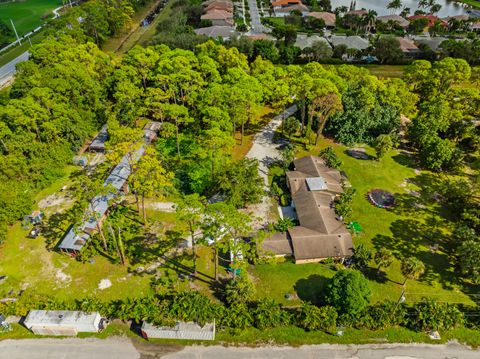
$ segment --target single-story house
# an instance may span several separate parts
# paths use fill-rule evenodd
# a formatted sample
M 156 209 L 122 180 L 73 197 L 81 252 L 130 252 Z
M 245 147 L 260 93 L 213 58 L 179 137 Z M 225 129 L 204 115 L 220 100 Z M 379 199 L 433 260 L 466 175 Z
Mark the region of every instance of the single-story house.
M 442 37 L 429 37 L 415 36 L 417 37 L 413 37 L 414 44 L 415 43 L 418 47 L 421 43 L 422 44 L 428 45 L 433 51 L 437 51 L 439 48 L 442 42 L 443 42 L 449 39 Z
M 303 50 L 304 49 L 308 47 L 310 48 L 314 45 L 313 44 L 317 42 L 321 42 L 325 43 L 329 46 L 331 46 L 325 38 L 320 36 L 316 35 L 309 36 L 304 34 L 298 34 L 296 39 L 295 46 L 298 47 Z
M 61 336 L 75 336 L 81 332 L 99 332 L 105 328 L 105 321 L 98 312 L 89 313 L 78 311 L 46 310 L 31 310 L 28 314 L 23 324 L 34 333 L 38 335 Z
M 471 18 L 467 15 L 452 15 L 454 16 L 450 16 L 440 19 L 443 21 L 447 23 L 451 19 L 455 19 L 459 21 L 467 21 Z
M 274 11 L 281 9 L 285 7 L 288 7 L 293 5 L 297 5 L 302 3 L 301 0 L 276 0 L 271 2 L 272 7 Z
M 233 26 L 211 26 L 209 27 L 199 28 L 194 30 L 195 33 L 199 35 L 204 35 L 211 38 L 217 39 L 222 38 L 220 39 L 226 40 L 237 34 Z
M 201 20 L 210 20 L 212 24 L 212 26 L 234 26 L 233 13 L 228 11 L 214 9 L 207 12 L 201 16 Z
M 305 5 L 301 3 L 297 4 L 295 4 L 280 8 L 275 10 L 275 16 L 280 17 L 284 17 L 289 15 L 293 11 L 298 11 L 302 13 L 302 16 L 306 16 L 309 12 L 309 8 Z
M 163 326 L 161 327 L 153 325 L 144 321 L 142 324 L 141 331 L 142 335 L 145 339 L 156 338 L 175 339 L 198 340 L 215 340 L 215 323 L 208 323 L 203 326 L 193 322 L 178 322 L 172 327 Z
M 233 12 L 233 4 L 232 2 L 224 1 L 216 1 L 218 2 L 214 2 L 204 8 L 204 12 L 207 12 L 215 9 L 218 10 L 222 10 L 230 12 Z
M 399 40 L 401 50 L 407 58 L 413 58 L 417 57 L 421 54 L 421 50 L 414 44 L 414 42 L 408 39 L 401 37 L 397 37 L 398 42 Z
M 401 27 L 405 29 L 406 28 L 409 26 L 410 23 L 411 22 L 406 19 L 398 15 L 387 15 L 383 16 L 379 16 L 375 19 L 378 21 L 383 23 L 387 23 L 390 21 L 392 21 L 396 23 Z
M 260 251 L 278 256 L 293 256 L 296 264 L 314 262 L 329 258 L 345 258 L 353 255 L 353 243 L 351 235 L 341 219 L 337 218 L 333 205 L 335 197 L 343 192 L 343 176 L 336 170 L 326 166 L 324 160 L 316 156 L 309 156 L 294 160 L 295 170 L 286 173 L 288 186 L 292 196 L 292 207 L 295 209 L 299 225 L 288 229 L 285 233 L 277 233 L 262 242 Z
M 108 139 L 108 126 L 104 125 L 101 129 L 97 135 L 88 147 L 89 151 L 97 152 L 101 152 L 104 153 L 106 149 L 105 144 Z
M 346 45 L 348 49 L 349 48 L 357 49 L 358 50 L 362 50 L 367 49 L 370 45 L 369 41 L 359 36 L 350 36 L 332 35 L 327 38 L 327 39 L 331 44 L 334 48 L 340 45 Z
M 446 26 L 448 24 L 447 23 L 436 16 L 432 15 L 415 15 L 407 18 L 408 21 L 412 22 L 419 19 L 424 19 L 428 20 L 427 28 L 428 28 L 432 27 L 438 20 L 440 22 L 442 26 Z
M 312 17 L 324 21 L 326 27 L 328 28 L 332 28 L 336 26 L 336 16 L 334 13 L 326 12 L 311 12 L 307 14 L 308 17 Z

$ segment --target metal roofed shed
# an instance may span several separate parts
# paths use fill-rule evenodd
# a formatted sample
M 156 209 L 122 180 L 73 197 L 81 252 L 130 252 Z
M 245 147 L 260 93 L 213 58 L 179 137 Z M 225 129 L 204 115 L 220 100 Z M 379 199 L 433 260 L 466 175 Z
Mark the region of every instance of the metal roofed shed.
M 64 237 L 62 241 L 58 246 L 58 247 L 62 252 L 75 253 L 76 251 L 80 251 L 90 238 L 90 234 L 83 232 L 77 235 L 75 232 L 73 225 Z
M 205 324 L 203 327 L 196 323 L 192 322 L 178 322 L 172 327 L 158 327 L 144 321 L 141 328 L 142 335 L 145 339 L 154 338 L 176 339 L 197 340 L 215 340 L 215 322 Z
M 326 190 L 328 189 L 327 185 L 325 181 L 322 177 L 314 177 L 312 178 L 307 178 L 305 179 L 307 184 L 310 191 L 317 191 Z
M 75 336 L 80 332 L 98 332 L 104 329 L 104 320 L 98 312 L 89 313 L 78 311 L 44 310 L 31 310 L 24 321 L 24 325 L 30 330 L 37 335 L 64 336 Z
M 106 149 L 105 144 L 108 139 L 108 126 L 104 125 L 101 129 L 100 131 L 89 146 L 89 150 L 91 151 L 98 152 L 105 152 Z

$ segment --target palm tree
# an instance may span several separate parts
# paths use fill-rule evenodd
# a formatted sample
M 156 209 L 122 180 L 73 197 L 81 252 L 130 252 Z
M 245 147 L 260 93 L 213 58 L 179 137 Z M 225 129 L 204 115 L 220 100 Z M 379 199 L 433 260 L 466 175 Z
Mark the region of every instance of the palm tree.
M 420 0 L 418 6 L 418 7 L 422 9 L 427 9 L 425 8 L 429 7 L 429 0 Z
M 391 250 L 384 248 L 382 248 L 376 252 L 374 258 L 374 260 L 377 265 L 377 268 L 379 272 L 382 268 L 384 268 L 388 267 L 392 264 L 393 260 L 393 254 Z
M 366 27 L 366 32 L 370 32 L 373 27 L 374 27 L 377 15 L 377 14 L 378 13 L 373 10 L 369 10 L 368 13 L 363 16 L 363 21 Z
M 392 14 L 395 14 L 396 10 L 400 9 L 402 7 L 402 3 L 401 0 L 393 0 L 387 5 L 387 9 L 392 9 Z
M 405 279 L 403 286 L 407 285 L 406 284 L 407 279 L 415 280 L 419 278 L 425 271 L 425 266 L 423 262 L 418 259 L 414 257 L 409 257 L 401 263 L 401 271 Z
M 400 13 L 399 15 L 404 18 L 408 17 L 411 11 L 412 10 L 408 7 L 404 7 Z
M 442 6 L 442 5 L 436 3 L 434 4 L 430 7 L 430 12 L 431 14 L 435 14 L 439 12 L 441 10 Z

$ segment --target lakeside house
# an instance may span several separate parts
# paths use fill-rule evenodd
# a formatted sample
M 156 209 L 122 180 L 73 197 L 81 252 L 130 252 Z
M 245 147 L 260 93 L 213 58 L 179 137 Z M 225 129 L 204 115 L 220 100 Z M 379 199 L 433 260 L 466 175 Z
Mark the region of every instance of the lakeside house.
M 291 192 L 292 200 L 291 206 L 294 210 L 298 219 L 299 225 L 291 228 L 286 232 L 275 234 L 263 241 L 260 250 L 267 253 L 271 253 L 276 256 L 292 256 L 297 264 L 315 262 L 330 258 L 344 259 L 353 255 L 353 245 L 352 236 L 342 221 L 336 215 L 333 205 L 335 198 L 343 192 L 343 177 L 339 171 L 326 166 L 324 160 L 317 156 L 307 156 L 294 161 L 295 170 L 286 173 L 288 186 Z
M 36 335 L 61 336 L 75 336 L 79 333 L 86 332 L 94 333 L 99 332 L 105 328 L 105 321 L 98 312 L 89 313 L 78 311 L 48 310 L 31 310 L 28 314 L 23 324 Z
M 381 22 L 386 24 L 390 22 L 393 22 L 404 29 L 405 29 L 409 26 L 410 22 L 406 19 L 398 15 L 387 15 L 383 16 L 378 16 L 376 19 L 377 22 Z

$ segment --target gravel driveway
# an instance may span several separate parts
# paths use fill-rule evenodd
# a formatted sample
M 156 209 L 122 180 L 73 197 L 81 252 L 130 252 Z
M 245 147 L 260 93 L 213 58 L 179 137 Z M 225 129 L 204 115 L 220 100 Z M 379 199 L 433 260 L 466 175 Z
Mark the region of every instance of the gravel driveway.
M 252 147 L 245 157 L 257 159 L 259 162 L 259 173 L 264 181 L 265 194 L 261 203 L 248 207 L 255 217 L 260 217 L 263 221 L 268 220 L 269 208 L 270 207 L 268 193 L 269 189 L 268 178 L 268 165 L 280 158 L 280 153 L 277 149 L 278 144 L 273 144 L 273 138 L 275 131 L 281 124 L 283 119 L 292 116 L 297 110 L 297 106 L 293 105 L 285 110 L 283 113 L 273 118 L 259 133 L 255 135 Z M 258 223 L 258 227 L 265 223 Z

